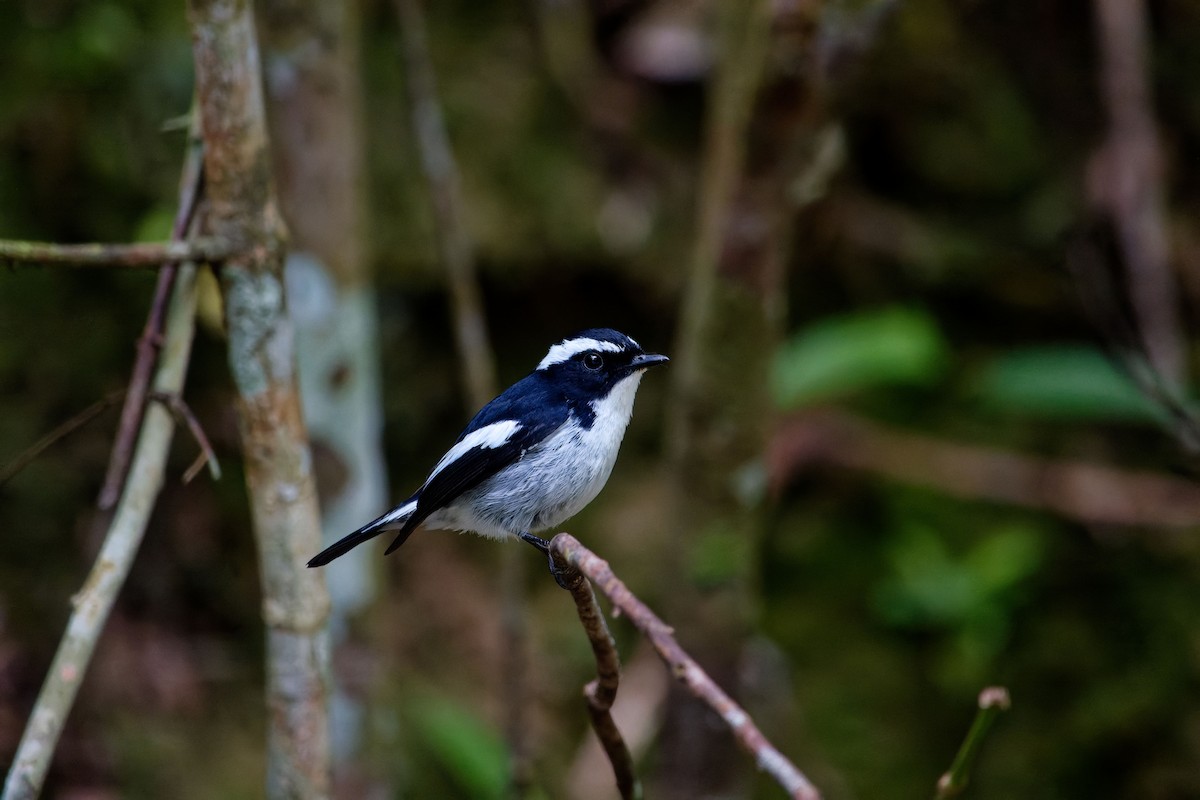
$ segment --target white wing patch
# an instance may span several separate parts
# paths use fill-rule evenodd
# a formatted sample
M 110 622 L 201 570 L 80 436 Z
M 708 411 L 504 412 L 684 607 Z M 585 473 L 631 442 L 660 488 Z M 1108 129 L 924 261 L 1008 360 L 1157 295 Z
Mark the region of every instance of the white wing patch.
M 542 370 L 559 363 L 563 363 L 579 353 L 591 350 L 618 352 L 623 350 L 622 346 L 611 342 L 584 337 L 566 340 L 552 346 L 547 354 L 537 366 L 537 370 Z
M 411 515 L 416 508 L 417 502 L 414 500 L 396 508 L 389 512 L 377 521 L 378 523 L 385 524 L 404 519 Z
M 470 450 L 478 447 L 483 448 L 493 449 L 503 446 L 522 427 L 520 423 L 514 420 L 504 420 L 480 428 L 470 433 L 457 443 L 445 454 L 432 471 L 426 483 L 434 477 L 445 468 L 460 458 Z

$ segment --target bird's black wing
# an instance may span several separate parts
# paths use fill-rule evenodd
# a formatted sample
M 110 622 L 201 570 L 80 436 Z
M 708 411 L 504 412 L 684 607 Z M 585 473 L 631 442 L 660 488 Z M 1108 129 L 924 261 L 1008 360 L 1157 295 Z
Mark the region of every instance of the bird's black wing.
M 472 434 L 493 427 L 515 422 L 516 428 L 501 443 L 483 444 L 469 448 L 431 475 L 419 493 L 415 511 L 407 520 L 386 552 L 390 553 L 401 545 L 415 528 L 428 517 L 516 460 L 526 451 L 540 442 L 566 422 L 570 411 L 566 401 L 548 385 L 542 376 L 536 373 L 515 384 L 481 410 L 471 421 L 456 442 L 456 447 Z

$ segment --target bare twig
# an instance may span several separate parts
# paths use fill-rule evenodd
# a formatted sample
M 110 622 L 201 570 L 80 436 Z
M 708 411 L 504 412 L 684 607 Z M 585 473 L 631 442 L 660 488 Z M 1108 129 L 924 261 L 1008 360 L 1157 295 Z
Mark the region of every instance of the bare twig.
M 126 487 L 95 563 L 81 591 L 72 599 L 73 609 L 64 634 L 30 716 L 4 785 L 3 800 L 31 800 L 39 794 L 61 733 L 104 624 L 136 554 L 162 482 L 173 426 L 171 416 L 165 409 L 154 408 L 145 415 Z M 195 306 L 194 267 L 181 268 L 168 312 L 163 354 L 153 385 L 158 392 L 177 393 L 182 387 L 191 349 Z
M 623 800 L 642 797 L 642 789 L 633 769 L 632 756 L 611 715 L 611 708 L 619 688 L 620 662 L 614 641 L 599 607 L 591 584 L 578 569 L 568 570 L 563 582 L 575 601 L 579 618 L 591 644 L 596 663 L 597 679 L 588 683 L 584 690 L 592 726 L 612 766 L 617 785 Z
M 1200 454 L 1200 417 L 1183 401 L 1183 387 L 1161 373 L 1156 365 L 1127 293 L 1120 288 L 1116 279 L 1117 263 L 1127 261 L 1117 240 L 1118 234 L 1111 218 L 1105 217 L 1095 224 L 1084 228 L 1068 242 L 1064 263 L 1071 276 L 1083 310 L 1090 319 L 1109 358 L 1130 380 L 1143 396 L 1161 412 L 1164 427 L 1176 440 L 1182 449 L 1193 456 Z
M 1115 223 L 1127 273 L 1128 293 L 1151 364 L 1174 386 L 1184 385 L 1186 352 L 1176 282 L 1170 266 L 1169 242 L 1164 208 L 1163 163 L 1151 92 L 1147 4 L 1142 0 L 1095 0 L 1096 36 L 1100 57 L 1100 82 L 1110 126 L 1103 148 L 1094 159 L 1088 188 L 1092 203 L 1110 214 Z
M 617 578 L 607 563 L 586 548 L 570 534 L 560 533 L 551 541 L 551 551 L 567 585 L 571 586 L 580 572 L 603 592 L 616 607 L 651 643 L 674 677 L 695 696 L 719 714 L 741 746 L 754 756 L 758 767 L 777 781 L 794 800 L 817 800 L 819 793 L 807 778 L 781 753 L 771 744 L 746 712 L 716 684 L 698 664 L 686 653 L 674 638 L 672 629 L 664 623 Z
M 150 310 L 142 333 L 136 345 L 137 353 L 109 462 L 97 503 L 100 510 L 108 510 L 115 504 L 120 494 L 130 462 L 134 442 L 144 412 L 147 390 L 158 354 L 166 304 L 176 277 L 178 265 L 170 262 L 160 270 Z M 203 150 L 196 126 L 196 117 L 192 115 L 187 150 L 179 186 L 179 202 L 172 228 L 172 242 L 183 242 L 187 237 L 202 190 L 203 176 Z
M 978 701 L 978 712 L 949 770 L 941 776 L 937 783 L 935 800 L 945 800 L 959 795 L 968 783 L 970 770 L 977 758 L 985 738 L 996 718 L 1000 713 L 1009 709 L 1011 704 L 1008 692 L 1004 687 L 987 687 L 980 693 Z
M 464 366 L 470 413 L 485 403 L 495 394 L 495 367 L 487 337 L 485 317 L 477 279 L 473 249 L 461 187 L 461 181 L 437 97 L 435 79 L 427 45 L 424 23 L 418 0 L 394 0 L 400 22 L 411 121 L 421 165 L 429 190 L 439 250 L 447 271 L 456 338 Z
M 16 266 L 25 265 L 38 265 L 92 268 L 154 269 L 167 264 L 189 261 L 202 262 L 222 262 L 236 250 L 231 243 L 218 237 L 203 237 L 188 241 L 122 244 L 67 244 L 6 240 L 0 240 L 0 265 Z
M 168 408 L 176 419 L 187 427 L 200 449 L 200 455 L 184 474 L 183 483 L 188 483 L 194 478 L 196 473 L 207 464 L 212 480 L 220 480 L 221 472 L 215 452 L 202 427 L 185 401 L 177 393 L 151 392 L 150 397 Z
M 817 461 L 886 476 L 907 483 L 925 486 L 959 497 L 1006 503 L 1044 510 L 1088 523 L 1169 528 L 1193 527 L 1200 522 L 1200 490 L 1194 482 L 1159 473 L 1121 469 L 1072 460 L 1040 458 L 999 449 L 963 444 L 898 430 L 844 412 L 824 411 L 799 415 L 782 424 L 773 437 L 767 459 L 771 482 L 778 488 L 805 465 Z
M 118 390 L 97 401 L 73 417 L 62 423 L 0 469 L 0 488 L 4 485 L 48 448 L 83 426 L 120 401 L 125 394 L 124 390 Z

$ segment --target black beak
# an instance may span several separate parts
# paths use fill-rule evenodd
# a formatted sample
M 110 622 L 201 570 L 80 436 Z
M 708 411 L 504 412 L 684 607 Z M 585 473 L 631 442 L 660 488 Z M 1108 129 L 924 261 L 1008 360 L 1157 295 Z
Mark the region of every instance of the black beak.
M 666 363 L 670 360 L 667 356 L 658 354 L 643 354 L 634 357 L 630 363 L 630 367 L 635 370 L 646 369 L 653 366 Z

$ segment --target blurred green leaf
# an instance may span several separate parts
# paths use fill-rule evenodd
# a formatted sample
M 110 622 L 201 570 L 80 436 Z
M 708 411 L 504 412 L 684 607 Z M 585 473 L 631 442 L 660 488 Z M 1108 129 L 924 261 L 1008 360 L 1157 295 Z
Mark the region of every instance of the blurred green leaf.
M 732 530 L 726 525 L 715 524 L 695 538 L 689 554 L 688 571 L 690 579 L 699 586 L 712 587 L 722 585 L 750 573 L 754 555 L 753 540 L 740 531 Z
M 923 525 L 909 523 L 907 528 L 893 543 L 888 554 L 894 574 L 878 588 L 875 598 L 875 605 L 882 618 L 894 625 L 903 627 L 929 625 L 952 627 L 960 623 L 982 599 L 979 587 L 966 567 L 952 558 L 937 532 Z
M 1004 630 L 1007 619 L 1007 592 L 1033 575 L 1043 561 L 1042 541 L 1035 530 L 1019 526 L 1008 526 L 987 531 L 968 553 L 957 557 L 950 553 L 939 533 L 930 526 L 908 521 L 903 532 L 891 545 L 889 555 L 893 575 L 880 586 L 875 598 L 878 611 L 885 620 L 900 626 L 934 626 L 950 628 L 964 626 L 978 635 L 987 630 L 991 639 Z
M 979 542 L 968 555 L 966 563 L 985 591 L 996 592 L 1006 591 L 1033 574 L 1041 564 L 1044 555 L 1043 538 L 1030 528 L 1015 525 L 1010 527 L 999 529 Z
M 504 745 L 489 725 L 469 710 L 452 699 L 438 696 L 429 696 L 412 702 L 410 708 L 412 721 L 422 736 L 422 741 L 456 782 L 460 783 L 464 790 L 464 795 L 476 798 L 501 798 L 507 783 L 508 760 Z
M 143 215 L 137 225 L 133 240 L 137 242 L 160 242 L 170 240 L 174 222 L 175 210 L 174 206 L 156 205 Z
M 122 4 L 114 2 L 87 3 L 77 24 L 79 49 L 98 66 L 111 62 L 119 63 L 130 58 L 131 51 L 135 51 L 141 33 L 134 17 Z
M 974 384 L 978 397 L 983 406 L 1002 412 L 1034 416 L 1084 420 L 1155 421 L 1161 414 L 1114 365 L 1098 349 L 1075 345 L 1019 348 L 1001 356 L 988 365 Z
M 948 349 L 935 321 L 929 314 L 916 309 L 893 308 L 825 319 L 802 330 L 779 350 L 773 366 L 773 395 L 778 406 L 794 408 L 834 396 L 890 384 L 927 385 L 935 381 L 944 370 L 948 360 Z

